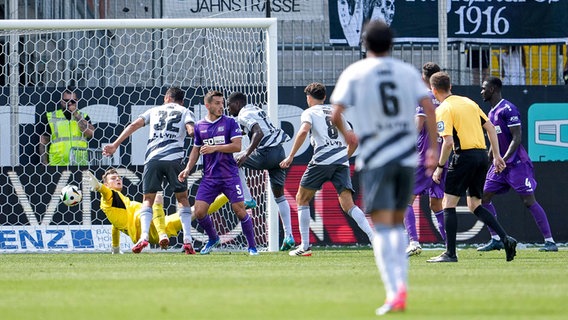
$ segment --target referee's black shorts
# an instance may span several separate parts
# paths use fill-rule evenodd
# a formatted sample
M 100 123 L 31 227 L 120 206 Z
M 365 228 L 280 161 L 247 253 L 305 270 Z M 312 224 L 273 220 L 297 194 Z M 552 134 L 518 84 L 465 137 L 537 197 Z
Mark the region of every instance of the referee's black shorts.
M 471 149 L 469 150 L 463 150 L 457 153 L 454 153 L 451 159 L 445 183 L 445 193 L 452 195 L 461 196 L 467 195 L 481 199 L 483 194 L 483 189 L 489 164 L 487 149 Z

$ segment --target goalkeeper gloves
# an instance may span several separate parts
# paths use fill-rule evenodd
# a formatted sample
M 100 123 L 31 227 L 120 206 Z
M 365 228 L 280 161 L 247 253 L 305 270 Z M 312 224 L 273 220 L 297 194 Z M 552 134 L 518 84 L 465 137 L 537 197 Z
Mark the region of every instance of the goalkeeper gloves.
M 88 183 L 93 191 L 97 191 L 100 189 L 101 185 L 101 184 L 95 176 L 89 171 L 87 171 L 87 177 L 85 178 Z
M 111 252 L 113 254 L 123 254 L 123 253 L 120 249 L 120 247 L 114 247 L 113 245 Z

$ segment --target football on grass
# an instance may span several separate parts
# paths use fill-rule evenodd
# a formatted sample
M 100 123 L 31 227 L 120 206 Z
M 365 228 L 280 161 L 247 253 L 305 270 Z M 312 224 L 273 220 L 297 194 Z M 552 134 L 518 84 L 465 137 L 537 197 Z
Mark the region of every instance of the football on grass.
M 69 206 L 74 206 L 78 204 L 82 199 L 82 195 L 81 192 L 77 186 L 71 185 L 67 185 L 62 189 L 60 197 L 62 202 L 66 205 Z

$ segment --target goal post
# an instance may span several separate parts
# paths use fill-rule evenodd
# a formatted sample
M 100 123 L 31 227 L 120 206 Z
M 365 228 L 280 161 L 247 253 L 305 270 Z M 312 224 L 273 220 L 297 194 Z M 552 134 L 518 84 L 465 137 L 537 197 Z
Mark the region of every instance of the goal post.
M 51 251 L 61 248 L 70 251 L 108 250 L 111 243 L 88 246 L 90 239 L 73 239 L 78 235 L 88 237 L 111 228 L 99 206 L 100 195 L 91 192 L 81 180 L 86 170 L 92 171 L 100 180 L 107 167 L 118 167 L 125 178 L 125 195 L 141 202 L 141 178 L 147 131 L 140 129 L 121 145 L 114 158 L 101 160 L 98 151 L 117 137 L 126 125 L 147 109 L 162 103 L 165 90 L 172 85 L 186 90 L 186 104 L 200 120 L 206 113 L 202 99 L 208 90 L 221 90 L 227 98 L 230 93 L 240 91 L 247 95 L 249 102 L 265 108 L 275 124 L 279 124 L 278 109 L 277 20 L 273 18 L 210 18 L 196 19 L 0 20 L 0 35 L 3 39 L 2 51 L 11 63 L 1 66 L 7 75 L 0 94 L 0 122 L 12 124 L 0 129 L 0 168 L 3 173 L 0 183 L 5 186 L 0 204 L 4 217 L 0 221 L 0 233 L 7 233 L 9 242 L 3 247 L 0 242 L 0 252 Z M 89 162 L 53 167 L 42 164 L 38 149 L 39 140 L 38 123 L 43 115 L 56 109 L 64 89 L 73 86 L 79 97 L 78 109 L 87 114 L 95 127 L 95 133 L 85 153 L 91 155 Z M 255 237 L 261 251 L 277 251 L 279 239 L 279 215 L 266 172 L 247 170 L 247 177 L 253 198 L 260 204 L 251 212 L 255 226 Z M 246 249 L 246 241 L 227 204 L 214 217 L 215 224 L 225 242 L 223 247 L 229 250 Z M 57 193 L 65 184 L 78 184 L 84 193 L 83 201 L 78 207 L 67 207 L 57 201 Z M 200 180 L 199 168 L 188 181 L 191 203 Z M 49 247 L 50 228 L 66 234 L 59 239 L 67 243 Z M 175 212 L 174 198 L 166 190 L 166 215 Z M 191 233 L 197 241 L 203 241 L 205 235 L 194 221 Z M 21 54 L 30 57 L 27 64 L 18 66 L 18 58 Z M 191 142 L 186 142 L 188 153 Z

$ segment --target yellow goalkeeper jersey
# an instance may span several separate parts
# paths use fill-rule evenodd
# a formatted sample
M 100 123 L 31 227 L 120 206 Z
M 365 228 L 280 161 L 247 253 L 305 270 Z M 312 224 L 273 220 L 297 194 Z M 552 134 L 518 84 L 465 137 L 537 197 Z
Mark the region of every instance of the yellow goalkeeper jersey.
M 127 234 L 131 239 L 134 244 L 139 240 L 141 232 L 139 213 L 143 203 L 132 201 L 120 192 L 109 188 L 105 185 L 101 185 L 100 192 L 102 197 L 100 207 L 105 214 L 112 225 L 112 245 L 115 247 L 119 246 L 120 240 L 120 232 Z M 150 243 L 158 243 L 159 239 L 159 233 L 166 233 L 165 218 L 162 204 L 154 204 L 153 209 L 153 220 L 150 227 L 149 240 Z M 181 228 L 181 223 L 174 223 L 175 226 L 170 226 L 170 233 L 177 234 Z M 156 225 L 157 223 L 162 232 L 158 232 Z M 178 218 L 173 220 L 179 220 L 179 216 Z
M 127 234 L 131 239 L 134 244 L 140 239 L 141 231 L 139 212 L 143 203 L 131 200 L 120 192 L 109 188 L 103 184 L 99 190 L 102 197 L 100 207 L 105 214 L 112 225 L 112 247 L 118 247 L 120 243 L 120 232 Z M 167 234 L 169 238 L 176 236 L 182 228 L 181 221 L 178 213 L 166 216 L 162 204 L 153 204 L 153 217 L 149 234 L 149 242 L 153 244 L 159 243 L 159 234 Z M 224 194 L 220 194 L 215 200 L 209 208 L 208 213 L 210 214 L 220 209 L 228 200 Z
M 113 226 L 112 235 L 112 242 L 115 247 L 119 245 L 119 236 L 118 232 L 122 232 L 128 235 L 132 239 L 133 243 L 136 243 L 140 236 L 140 222 L 136 218 L 136 214 L 142 206 L 142 203 L 136 201 L 132 201 L 120 192 L 111 189 L 104 185 L 101 185 L 100 192 L 102 197 L 100 207 L 107 217 Z

